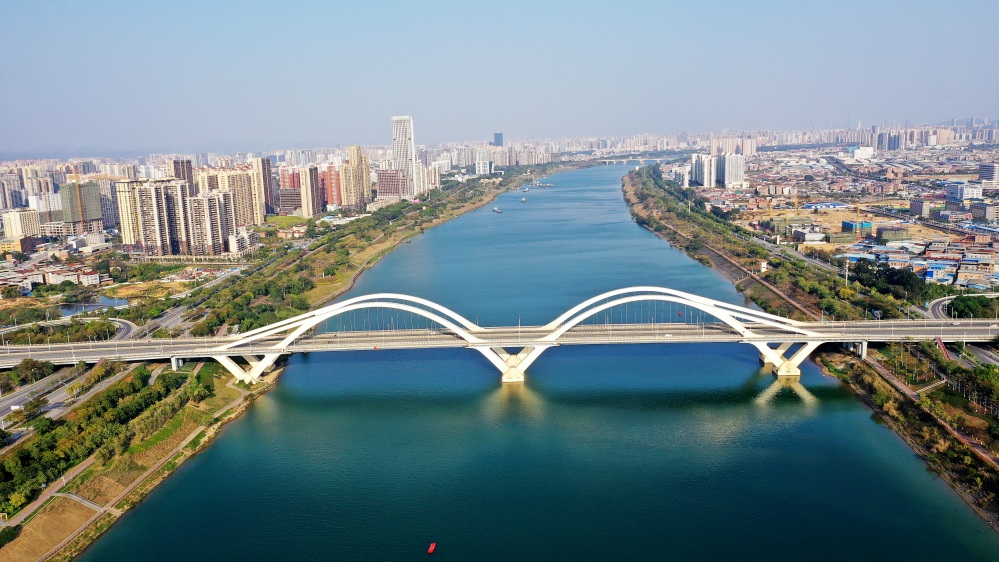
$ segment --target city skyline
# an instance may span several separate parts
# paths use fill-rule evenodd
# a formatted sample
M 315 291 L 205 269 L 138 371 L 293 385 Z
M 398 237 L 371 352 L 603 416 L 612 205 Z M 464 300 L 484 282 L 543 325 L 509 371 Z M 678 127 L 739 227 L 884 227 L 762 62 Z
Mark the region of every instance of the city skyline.
M 503 10 L 445 2 L 433 8 L 394 3 L 386 10 L 305 2 L 283 9 L 279 19 L 269 4 L 137 6 L 100 3 L 14 4 L 0 25 L 0 72 L 7 77 L 0 86 L 0 116 L 6 124 L 0 147 L 2 155 L 53 155 L 166 151 L 267 150 L 277 147 L 385 144 L 383 115 L 411 115 L 421 123 L 420 141 L 430 145 L 457 139 L 485 139 L 498 129 L 512 138 L 634 134 L 644 132 L 851 127 L 883 120 L 930 124 L 971 117 L 996 118 L 992 94 L 999 84 L 994 74 L 977 71 L 990 65 L 988 36 L 965 26 L 999 15 L 998 7 L 980 1 L 945 6 L 928 2 L 914 10 L 909 3 L 803 5 L 781 2 L 752 7 L 728 2 L 697 6 L 636 2 L 611 7 L 594 3 L 542 6 L 516 2 Z M 413 24 L 368 38 L 387 14 Z M 403 51 L 410 61 L 441 60 L 443 64 L 394 65 L 391 74 L 380 70 Z M 337 21 L 354 21 L 357 26 L 337 26 L 338 34 L 318 33 Z M 482 20 L 493 34 L 484 52 L 481 43 Z M 943 40 L 933 40 L 935 30 L 956 29 Z M 899 45 L 891 54 L 865 45 Z M 947 76 L 973 76 L 957 84 Z M 183 13 L 181 36 L 174 24 Z

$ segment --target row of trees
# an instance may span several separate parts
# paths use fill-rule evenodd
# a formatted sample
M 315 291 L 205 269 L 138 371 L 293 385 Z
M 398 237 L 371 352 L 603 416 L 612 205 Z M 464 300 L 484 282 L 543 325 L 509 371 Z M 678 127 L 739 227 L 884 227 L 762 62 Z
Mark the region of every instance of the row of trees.
M 35 437 L 10 452 L 0 465 L 0 511 L 11 513 L 16 512 L 35 496 L 47 484 L 101 448 L 106 453 L 119 453 L 126 448 L 132 436 L 128 423 L 152 406 L 178 389 L 189 377 L 184 373 L 166 373 L 157 378 L 155 384 L 148 385 L 150 373 L 145 367 L 139 367 L 127 378 L 116 383 L 78 408 L 74 420 L 41 418 L 33 422 L 36 430 Z
M 995 299 L 983 296 L 958 296 L 951 301 L 948 307 L 948 313 L 956 317 L 963 318 L 996 318 L 999 314 L 999 299 Z
M 94 340 L 110 340 L 116 333 L 118 328 L 116 324 L 108 320 L 101 319 L 86 321 L 81 321 L 74 317 L 66 324 L 44 326 L 38 323 L 32 324 L 3 336 L 4 342 L 17 345 L 36 344 L 50 342 L 55 343 L 82 342 Z
M 33 383 L 46 377 L 55 372 L 55 366 L 50 362 L 26 358 L 14 368 L 8 371 L 0 372 L 0 390 L 7 392 L 23 384 Z

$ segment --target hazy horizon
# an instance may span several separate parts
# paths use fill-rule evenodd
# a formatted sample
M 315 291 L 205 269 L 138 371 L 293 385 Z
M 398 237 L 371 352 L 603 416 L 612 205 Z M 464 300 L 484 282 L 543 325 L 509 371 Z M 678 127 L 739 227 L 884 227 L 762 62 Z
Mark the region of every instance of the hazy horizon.
M 387 2 L 379 5 L 245 2 L 207 5 L 186 1 L 155 5 L 103 2 L 8 3 L 0 27 L 0 123 L 0 155 L 68 155 L 145 154 L 151 152 L 259 151 L 285 148 L 390 143 L 390 115 L 413 114 L 417 144 L 490 138 L 493 131 L 503 131 L 508 139 L 593 135 L 850 127 L 885 122 L 936 123 L 971 117 L 996 118 L 997 52 L 991 37 L 972 26 L 999 17 L 999 5 L 985 2 L 841 2 L 816 5 L 786 1 L 750 4 L 738 2 L 579 2 L 542 6 L 523 1 L 472 5 L 451 0 L 429 4 Z

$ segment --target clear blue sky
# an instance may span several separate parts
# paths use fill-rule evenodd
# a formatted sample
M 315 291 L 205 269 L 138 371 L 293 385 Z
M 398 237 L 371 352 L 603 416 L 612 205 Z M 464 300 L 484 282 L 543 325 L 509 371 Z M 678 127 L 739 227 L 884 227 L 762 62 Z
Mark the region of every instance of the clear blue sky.
M 935 122 L 957 117 L 999 117 L 999 45 L 995 40 L 999 3 L 993 0 L 883 1 L 564 1 L 267 2 L 0 0 L 0 152 L 261 150 L 270 148 L 389 143 L 391 114 L 414 114 L 417 143 L 486 138 L 499 129 L 509 138 L 589 134 L 829 127 L 862 121 Z

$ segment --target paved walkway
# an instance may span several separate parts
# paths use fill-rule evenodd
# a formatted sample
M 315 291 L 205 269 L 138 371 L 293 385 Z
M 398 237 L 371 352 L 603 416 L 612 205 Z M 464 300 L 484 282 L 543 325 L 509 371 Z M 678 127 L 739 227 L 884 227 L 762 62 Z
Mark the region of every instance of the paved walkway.
M 57 481 L 49 484 L 41 493 L 38 498 L 26 506 L 9 520 L 2 522 L 2 526 L 13 526 L 18 525 L 31 515 L 53 496 L 57 494 L 59 490 L 94 463 L 94 457 L 90 457 L 68 471 Z
M 995 469 L 999 470 L 999 460 L 985 447 L 963 432 L 953 427 L 949 423 L 934 416 L 934 419 L 949 433 L 970 449 L 982 460 Z M 892 373 L 872 359 L 867 359 L 866 362 L 870 365 L 889 382 L 914 402 L 918 402 L 919 398 L 919 394 L 911 389 Z
M 54 496 L 65 497 L 76 501 L 96 511 L 103 511 L 103 507 L 82 497 L 72 493 L 64 493 L 58 492 L 54 494 Z

